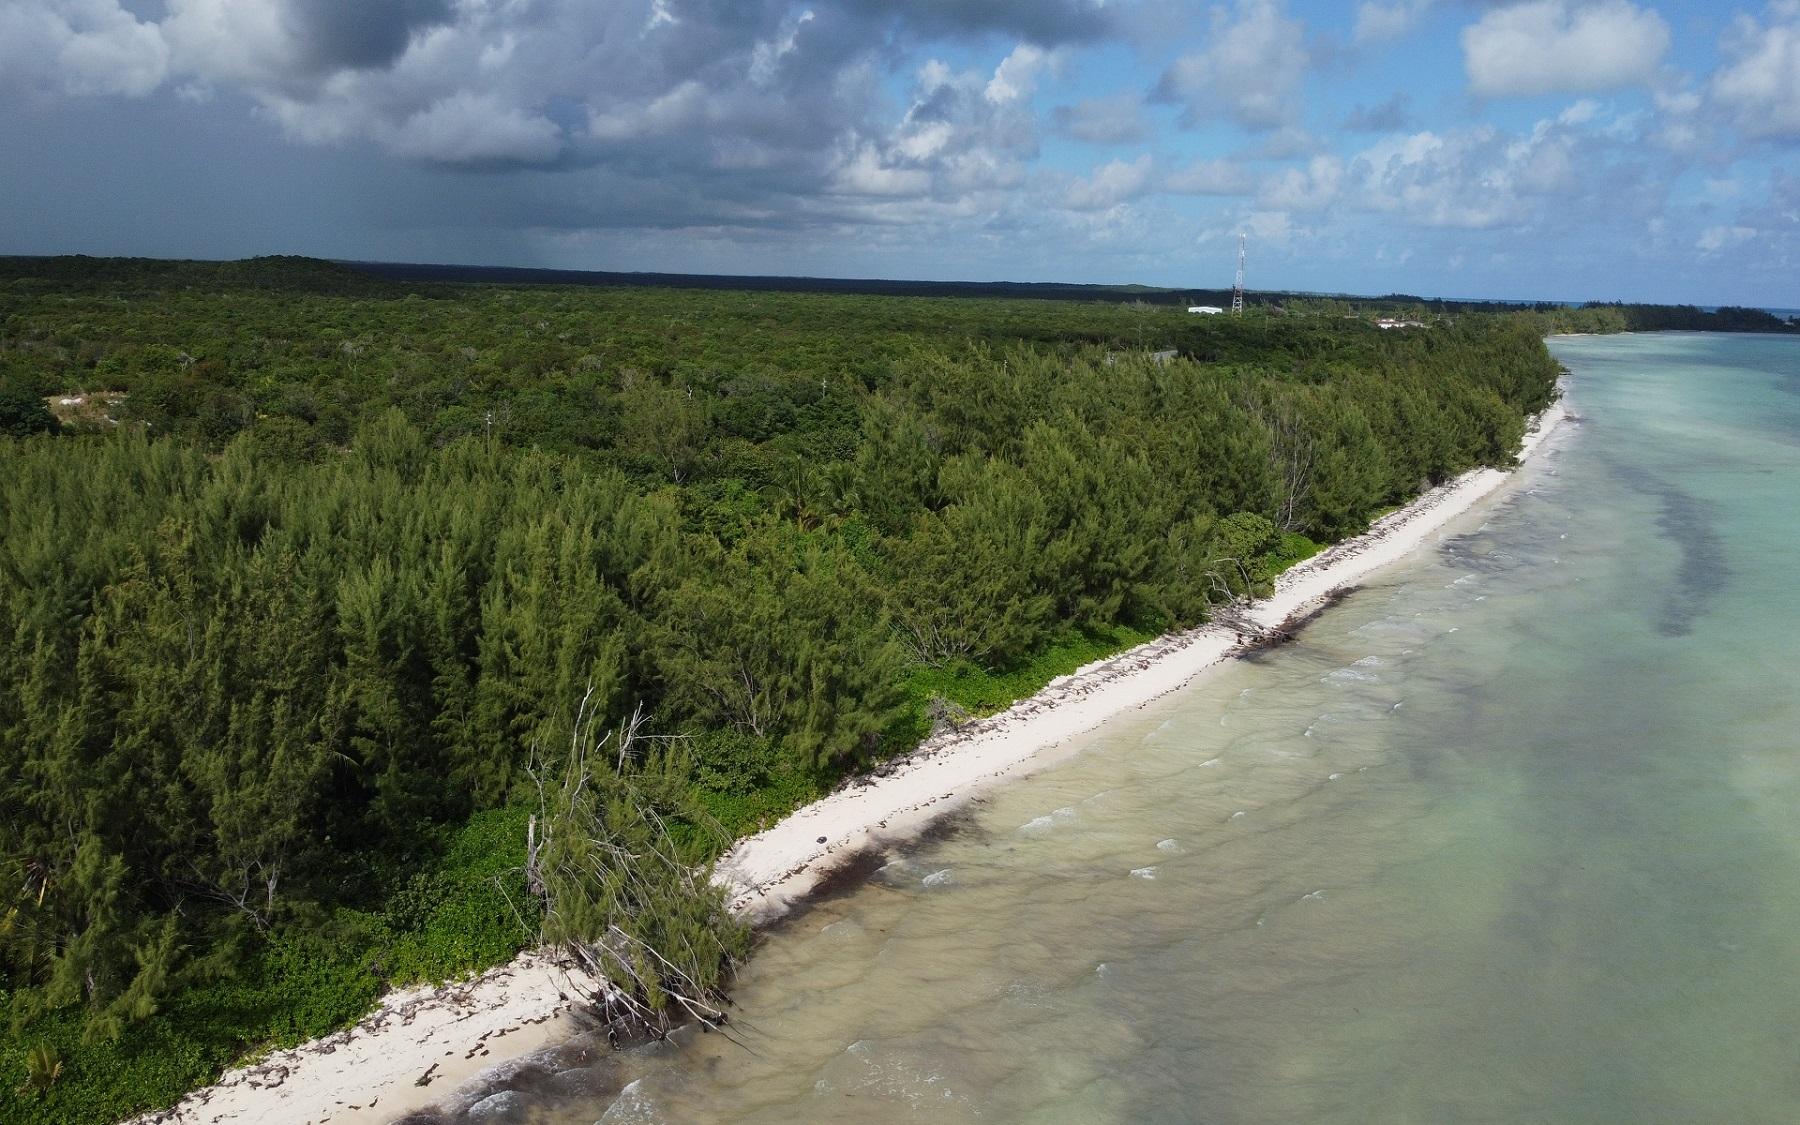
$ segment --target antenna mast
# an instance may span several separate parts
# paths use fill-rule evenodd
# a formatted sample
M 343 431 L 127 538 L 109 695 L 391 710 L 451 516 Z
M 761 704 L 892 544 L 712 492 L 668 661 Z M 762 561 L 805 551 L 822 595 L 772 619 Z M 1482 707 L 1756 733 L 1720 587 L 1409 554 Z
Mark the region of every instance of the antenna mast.
M 1246 235 L 1241 232 L 1239 249 L 1238 262 L 1234 286 L 1232 304 L 1232 313 L 1239 316 L 1244 312 L 1245 298 L 1245 279 Z

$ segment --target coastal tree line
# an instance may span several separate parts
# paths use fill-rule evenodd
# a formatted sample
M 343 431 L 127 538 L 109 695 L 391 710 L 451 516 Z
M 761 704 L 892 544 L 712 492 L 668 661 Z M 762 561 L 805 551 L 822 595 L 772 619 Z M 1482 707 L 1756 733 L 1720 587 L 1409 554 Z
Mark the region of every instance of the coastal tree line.
M 247 1047 L 313 1035 L 354 1017 L 385 986 L 498 962 L 539 934 L 544 914 L 526 874 L 526 824 L 577 738 L 576 708 L 606 730 L 641 712 L 640 753 L 616 764 L 688 864 L 923 737 L 948 704 L 990 708 L 1129 640 L 1188 625 L 1384 509 L 1474 466 L 1508 464 L 1528 416 L 1551 401 L 1557 371 L 1530 321 L 1486 316 L 1401 334 L 1338 319 L 1187 318 L 1113 306 L 748 293 L 440 287 L 422 293 L 320 265 L 237 274 L 73 273 L 15 278 L 0 293 L 0 389 L 20 402 L 124 391 L 120 405 L 0 440 L 0 992 L 9 1012 L 0 1081 L 29 1087 L 34 1048 L 52 1048 L 68 1069 L 25 1103 L 38 1120 L 98 1120 L 171 1099 Z M 741 943 L 726 935 L 709 965 L 721 975 Z

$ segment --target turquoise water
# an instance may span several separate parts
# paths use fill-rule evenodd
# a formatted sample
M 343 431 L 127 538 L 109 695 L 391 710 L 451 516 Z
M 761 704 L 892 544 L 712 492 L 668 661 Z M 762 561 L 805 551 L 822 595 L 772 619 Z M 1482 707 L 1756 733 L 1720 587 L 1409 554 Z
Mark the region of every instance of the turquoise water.
M 1293 645 L 1236 665 L 1094 734 L 1079 757 L 994 793 L 941 838 L 894 856 L 868 886 L 816 906 L 769 937 L 741 980 L 733 1037 L 689 1034 L 603 1064 L 588 1096 L 551 1106 L 552 1121 L 1243 1121 L 1800 1121 L 1800 744 L 1800 340 L 1663 335 L 1555 340 L 1581 418 L 1491 506 L 1320 617 Z

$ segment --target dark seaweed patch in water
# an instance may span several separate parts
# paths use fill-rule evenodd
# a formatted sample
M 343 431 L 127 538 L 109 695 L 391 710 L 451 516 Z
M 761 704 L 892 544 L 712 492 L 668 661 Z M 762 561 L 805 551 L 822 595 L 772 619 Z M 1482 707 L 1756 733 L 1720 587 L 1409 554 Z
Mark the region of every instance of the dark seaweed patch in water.
M 762 934 L 774 933 L 802 917 L 821 904 L 853 894 L 866 885 L 892 859 L 893 849 L 863 847 L 842 857 L 824 870 L 803 896 L 797 899 L 780 915 L 761 927 Z M 905 841 L 903 847 L 911 850 L 940 843 L 965 835 L 983 842 L 991 835 L 976 821 L 974 806 L 982 801 L 978 797 L 931 820 L 915 835 Z
M 862 848 L 846 856 L 821 873 L 806 897 L 806 904 L 811 905 L 843 897 L 859 889 L 889 860 L 886 852 L 874 848 Z
M 1715 530 L 1711 509 L 1704 501 L 1643 469 L 1615 464 L 1615 471 L 1629 486 L 1656 499 L 1661 507 L 1657 520 L 1660 531 L 1677 545 L 1681 555 L 1676 574 L 1676 587 L 1672 595 L 1663 600 L 1657 618 L 1657 630 L 1665 636 L 1686 636 L 1730 575 L 1723 542 Z
M 1317 620 L 1329 610 L 1362 589 L 1361 585 L 1346 585 L 1330 592 L 1318 606 L 1309 612 L 1290 616 L 1283 624 L 1281 632 L 1285 633 L 1288 639 L 1294 639 L 1308 626 Z
M 1517 569 L 1518 563 L 1517 555 L 1494 549 L 1492 539 L 1484 532 L 1476 531 L 1447 540 L 1439 547 L 1439 556 L 1447 565 L 1480 574 L 1501 574 Z M 1507 501 L 1508 505 L 1517 502 L 1514 498 Z
M 934 819 L 924 826 L 912 842 L 915 847 L 935 844 L 966 836 L 983 843 L 992 835 L 983 828 L 975 816 L 975 806 L 984 803 L 984 798 L 977 796 L 965 804 Z
M 1357 584 L 1331 591 L 1317 607 L 1306 613 L 1292 615 L 1277 628 L 1259 634 L 1251 633 L 1238 649 L 1238 657 L 1253 663 L 1266 662 L 1273 651 L 1298 639 L 1301 632 L 1329 610 L 1362 588 Z M 1231 622 L 1221 620 L 1221 624 L 1231 625 Z
M 845 855 L 823 871 L 803 896 L 796 899 L 785 911 L 761 928 L 763 936 L 775 933 L 802 918 L 821 904 L 853 894 L 864 886 L 888 861 L 888 853 L 879 848 L 865 847 Z

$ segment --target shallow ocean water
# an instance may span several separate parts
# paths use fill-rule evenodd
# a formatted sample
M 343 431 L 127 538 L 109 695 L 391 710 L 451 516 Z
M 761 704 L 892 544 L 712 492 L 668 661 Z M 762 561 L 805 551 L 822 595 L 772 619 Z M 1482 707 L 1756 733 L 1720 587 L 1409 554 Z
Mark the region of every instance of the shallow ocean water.
M 1800 1112 L 1800 574 L 1800 339 L 1661 335 L 1552 341 L 1573 376 L 1568 401 L 1581 417 L 1491 505 L 1319 617 L 1293 644 L 1229 667 L 1093 734 L 1072 760 L 994 792 L 932 839 L 892 857 L 865 886 L 817 905 L 768 936 L 739 983 L 731 1035 L 687 1033 L 609 1062 L 624 1090 L 541 1107 L 554 1122 L 1069 1121 L 1796 1121 Z

